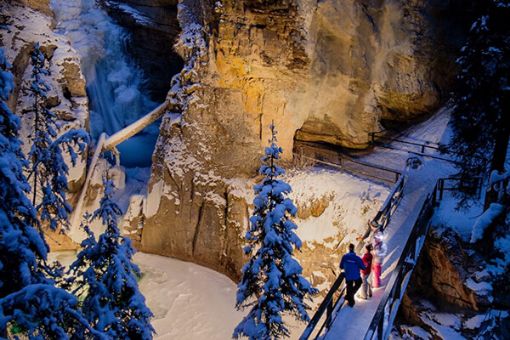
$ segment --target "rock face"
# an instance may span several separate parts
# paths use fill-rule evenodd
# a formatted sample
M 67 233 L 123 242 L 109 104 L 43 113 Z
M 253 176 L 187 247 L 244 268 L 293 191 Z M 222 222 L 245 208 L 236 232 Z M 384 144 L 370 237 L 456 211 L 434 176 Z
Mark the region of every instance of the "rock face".
M 428 237 L 417 267 L 413 275 L 412 280 L 409 285 L 409 294 L 413 295 L 415 293 L 421 297 L 433 297 L 434 302 L 439 304 L 439 307 L 452 311 L 457 310 L 467 309 L 476 311 L 487 307 L 490 303 L 485 295 L 477 295 L 475 291 L 466 286 L 466 282 L 473 273 L 477 271 L 476 262 L 471 253 L 464 250 L 459 237 L 452 230 L 431 230 Z M 406 313 L 405 307 L 403 312 Z
M 214 8 L 208 8 L 205 1 L 202 5 L 205 16 L 201 24 L 209 31 L 206 38 L 208 45 L 208 69 L 201 81 L 217 91 L 214 95 L 236 101 L 215 115 L 228 117 L 244 123 L 254 144 L 258 147 L 266 141 L 264 129 L 273 119 L 278 126 L 285 122 L 285 131 L 280 140 L 284 149 L 291 150 L 294 137 L 304 140 L 325 142 L 354 148 L 365 147 L 369 132 L 380 130 L 381 119 L 405 121 L 433 111 L 441 102 L 441 91 L 446 89 L 449 74 L 445 71 L 453 59 L 437 52 L 447 45 L 438 35 L 447 24 L 440 16 L 448 9 L 447 5 L 437 5 L 430 1 L 401 1 L 367 2 L 355 1 L 218 1 Z
M 366 147 L 369 132 L 380 130 L 382 120 L 406 121 L 430 112 L 441 104 L 451 76 L 453 43 L 440 37 L 455 37 L 458 30 L 453 22 L 445 17 L 455 2 L 417 1 L 308 1 L 255 1 L 251 0 L 219 1 L 181 0 L 178 17 L 182 32 L 176 48 L 185 61 L 184 70 L 174 79 L 170 95 L 175 101 L 171 110 L 182 113 L 180 119 L 170 113 L 163 120 L 154 158 L 141 242 L 144 251 L 173 256 L 207 265 L 234 277 L 238 275 L 242 259 L 238 229 L 246 229 L 247 203 L 233 196 L 230 182 L 233 177 L 254 177 L 262 150 L 268 138 L 268 126 L 272 121 L 280 128 L 279 139 L 286 160 L 291 160 L 294 139 L 325 142 L 352 148 Z
M 46 15 L 51 16 L 52 14 L 50 7 L 50 0 L 15 0 L 12 2 L 16 3 L 20 3 L 18 4 L 29 7 Z
M 4 48 L 8 59 L 12 65 L 12 69 L 15 79 L 15 88 L 9 104 L 13 111 L 22 118 L 21 137 L 24 141 L 24 150 L 26 155 L 30 147 L 28 136 L 32 133 L 33 111 L 33 99 L 27 90 L 30 86 L 32 68 L 30 62 L 30 55 L 33 50 L 34 43 L 38 42 L 47 61 L 48 75 L 44 76 L 45 80 L 50 86 L 46 106 L 57 115 L 62 132 L 72 128 L 81 129 L 87 129 L 89 121 L 88 101 L 85 90 L 85 81 L 80 68 L 80 61 L 77 53 L 71 46 L 67 38 L 54 32 L 51 11 L 48 6 L 49 1 L 26 0 L 0 3 L 1 20 L 6 29 L 0 30 L 0 46 Z M 69 172 L 68 176 L 69 192 L 68 197 L 73 204 L 74 195 L 78 192 L 85 178 L 85 165 L 86 153 L 78 160 L 76 166 L 72 166 L 69 159 Z M 67 236 L 57 233 L 47 232 L 47 240 L 52 250 L 74 249 L 76 245 Z
M 396 324 L 401 336 L 407 334 L 416 337 L 416 329 L 426 331 L 433 339 L 445 337 L 443 330 L 449 328 L 449 332 L 468 338 L 476 338 L 486 334 L 491 334 L 495 337 L 508 331 L 509 320 L 508 286 L 508 266 L 501 258 L 502 254 L 493 253 L 488 257 L 478 245 L 463 242 L 459 234 L 450 228 L 439 226 L 431 229 L 401 304 Z M 507 236 L 508 227 L 503 224 L 505 231 L 503 235 Z

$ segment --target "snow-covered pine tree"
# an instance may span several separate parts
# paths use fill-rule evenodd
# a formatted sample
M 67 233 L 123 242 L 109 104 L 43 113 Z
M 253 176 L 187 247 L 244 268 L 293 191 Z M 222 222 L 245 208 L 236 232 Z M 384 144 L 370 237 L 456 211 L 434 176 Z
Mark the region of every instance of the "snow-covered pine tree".
M 52 230 L 56 229 L 59 225 L 66 229 L 68 225 L 68 217 L 72 209 L 66 198 L 68 167 L 64 158 L 64 151 L 68 154 L 73 165 L 75 165 L 78 155 L 76 151 L 80 153 L 84 151 L 89 140 L 88 134 L 83 129 L 72 129 L 58 137 L 59 125 L 56 115 L 46 107 L 49 88 L 43 77 L 49 74 L 44 56 L 37 42 L 31 55 L 32 69 L 32 82 L 29 90 L 34 100 L 33 110 L 34 116 L 33 132 L 31 136 L 32 145 L 28 157 L 30 161 L 29 174 L 32 184 L 32 202 L 40 216 L 43 223 L 47 223 Z M 41 194 L 40 201 L 36 198 Z
M 139 269 L 132 261 L 134 250 L 129 239 L 121 235 L 116 221 L 122 212 L 113 199 L 114 186 L 107 169 L 103 177 L 104 195 L 100 202 L 100 207 L 90 216 L 89 221 L 100 219 L 105 227 L 104 233 L 100 235 L 97 241 L 94 235 L 88 226 L 83 227 L 89 236 L 81 243 L 82 249 L 78 255 L 77 259 L 70 267 L 75 294 L 82 297 L 82 311 L 93 327 L 99 331 L 104 332 L 112 339 L 151 339 L 154 331 L 149 321 L 153 314 L 145 304 L 145 300 L 138 287 L 137 278 L 141 276 Z M 102 153 L 107 158 L 111 159 L 111 152 Z
M 471 26 L 466 44 L 462 48 L 457 63 L 459 69 L 457 79 L 457 85 L 454 94 L 455 108 L 453 112 L 453 128 L 455 133 L 447 150 L 460 154 L 460 175 L 464 178 L 469 179 L 484 173 L 490 165 L 491 170 L 503 170 L 510 131 L 510 0 L 492 0 L 490 1 L 480 1 L 477 9 L 479 16 Z
M 14 87 L 12 74 L 8 70 L 8 64 L 2 49 L 0 49 L 0 202 L 0 273 L 0 338 L 5 338 L 9 335 L 23 335 L 32 338 L 52 338 L 65 339 L 69 333 L 79 337 L 93 333 L 100 339 L 101 334 L 92 330 L 76 308 L 78 299 L 62 289 L 55 287 L 53 281 L 44 276 L 44 269 L 48 248 L 43 237 L 37 229 L 36 211 L 27 196 L 30 191 L 30 187 L 23 173 L 23 168 L 27 162 L 21 150 L 21 142 L 18 135 L 20 120 L 11 112 L 6 102 Z
M 301 241 L 294 231 L 297 227 L 290 218 L 296 215 L 297 209 L 291 200 L 286 197 L 291 190 L 291 186 L 277 178 L 284 174 L 284 170 L 276 164 L 283 150 L 277 146 L 276 131 L 273 123 L 270 127 L 272 135 L 270 146 L 265 149 L 265 154 L 259 173 L 265 176 L 262 182 L 254 187 L 255 194 L 253 215 L 250 219 L 250 226 L 246 235 L 247 245 L 244 250 L 246 254 L 252 254 L 251 258 L 242 269 L 242 278 L 238 286 L 236 306 L 239 310 L 250 307 L 249 313 L 236 328 L 233 335 L 235 339 L 245 335 L 251 339 L 274 339 L 289 335 L 289 331 L 285 326 L 281 314 L 288 313 L 292 314 L 298 319 L 308 322 L 307 306 L 304 301 L 305 297 L 309 297 L 318 291 L 302 276 L 302 267 L 293 257 L 294 248 L 300 249 Z
M 39 269 L 38 260 L 46 258 L 47 246 L 35 227 L 37 223 L 35 211 L 26 194 L 31 190 L 23 173 L 23 167 L 26 163 L 21 147 L 21 142 L 18 135 L 20 124 L 19 118 L 12 113 L 6 103 L 10 94 L 14 87 L 12 74 L 8 70 L 8 64 L 2 49 L 0 49 L 0 199 L 1 203 L 0 208 L 0 299 L 32 283 L 45 282 L 44 273 Z

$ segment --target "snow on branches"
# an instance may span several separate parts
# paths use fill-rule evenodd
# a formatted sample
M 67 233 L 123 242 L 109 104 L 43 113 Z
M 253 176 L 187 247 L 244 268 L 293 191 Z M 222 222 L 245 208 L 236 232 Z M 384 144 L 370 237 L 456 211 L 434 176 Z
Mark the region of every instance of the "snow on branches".
M 46 263 L 48 248 L 43 236 L 37 229 L 38 224 L 35 208 L 27 197 L 30 188 L 22 168 L 28 164 L 21 149 L 21 142 L 18 135 L 20 121 L 9 109 L 6 102 L 13 88 L 13 77 L 8 70 L 9 66 L 0 48 L 0 199 L 1 203 L 0 208 L 0 338 L 24 336 L 31 338 L 67 338 L 67 334 L 96 334 L 99 339 L 101 334 L 92 331 L 76 308 L 77 302 L 76 298 L 64 290 L 55 286 L 55 282 L 45 276 L 49 269 Z
M 246 235 L 247 245 L 244 250 L 246 254 L 252 254 L 251 258 L 242 269 L 242 279 L 238 286 L 236 307 L 240 309 L 250 307 L 249 313 L 236 328 L 233 337 L 247 336 L 251 339 L 265 339 L 276 338 L 289 335 L 289 330 L 285 327 L 282 317 L 283 312 L 287 312 L 304 321 L 310 320 L 307 313 L 308 306 L 303 301 L 305 297 L 315 294 L 317 290 L 302 276 L 302 268 L 298 261 L 293 258 L 294 247 L 299 250 L 301 246 L 301 241 L 294 231 L 297 227 L 290 219 L 297 213 L 297 209 L 291 200 L 286 197 L 291 191 L 291 186 L 277 178 L 284 174 L 284 170 L 276 164 L 283 150 L 277 144 L 275 127 L 271 124 L 272 137 L 270 141 L 270 146 L 265 149 L 265 155 L 262 159 L 263 163 L 258 172 L 265 176 L 260 184 L 254 186 L 255 195 L 254 202 L 254 212 L 250 220 L 250 226 Z
M 150 323 L 152 313 L 145 304 L 145 299 L 138 289 L 137 278 L 141 276 L 139 268 L 132 261 L 134 250 L 129 239 L 121 235 L 117 223 L 117 219 L 121 214 L 121 210 L 113 200 L 114 186 L 107 169 L 103 177 L 104 195 L 100 202 L 100 207 L 90 216 L 89 221 L 100 219 L 105 227 L 104 233 L 100 235 L 97 241 L 94 235 L 88 226 L 83 227 L 89 236 L 81 243 L 82 249 L 70 269 L 73 276 L 70 283 L 74 285 L 74 293 L 83 298 L 82 305 L 82 312 L 89 321 L 94 329 L 106 333 L 110 338 L 127 339 L 151 339 L 154 330 Z M 112 152 L 108 151 L 103 154 L 109 157 Z
M 71 335 L 78 339 L 92 338 L 97 339 L 108 339 L 103 333 L 98 332 L 91 328 L 88 322 L 77 309 L 78 301 L 75 297 L 63 289 L 54 286 L 50 284 L 32 284 L 0 300 L 0 336 L 7 334 L 17 337 L 21 335 L 30 339 L 68 339 Z
M 454 134 L 448 147 L 449 151 L 458 154 L 461 166 L 460 171 L 461 176 L 468 179 L 486 172 L 489 165 L 492 170 L 503 170 L 510 131 L 510 117 L 509 113 L 510 103 L 510 84 L 508 75 L 510 71 L 510 23 L 508 19 L 510 12 L 509 0 L 496 0 L 481 2 L 480 15 L 474 22 L 469 32 L 466 43 L 462 48 L 457 63 L 458 68 L 457 81 L 453 97 L 455 105 L 452 117 L 452 126 Z
M 44 77 L 49 74 L 46 65 L 46 60 L 37 42 L 31 55 L 32 69 L 32 82 L 29 90 L 34 100 L 33 111 L 34 115 L 33 124 L 33 132 L 31 136 L 32 145 L 28 157 L 30 161 L 29 173 L 33 184 L 32 191 L 32 201 L 43 222 L 48 223 L 50 228 L 54 231 L 59 225 L 67 229 L 69 215 L 72 209 L 66 198 L 68 167 L 63 154 L 69 155 L 72 165 L 76 164 L 78 153 L 84 152 L 89 141 L 89 134 L 83 130 L 70 130 L 58 137 L 60 125 L 55 114 L 47 108 L 46 103 L 49 89 L 49 85 L 45 82 Z M 37 200 L 38 192 L 42 193 L 42 198 Z
M 44 282 L 44 276 L 38 265 L 39 261 L 46 259 L 48 249 L 44 240 L 35 227 L 37 223 L 35 210 L 31 203 L 26 196 L 31 189 L 22 171 L 26 161 L 21 149 L 21 142 L 18 135 L 20 124 L 19 118 L 14 115 L 5 103 L 14 87 L 12 74 L 8 70 L 9 65 L 2 50 L 0 48 L 0 199 L 1 203 L 0 208 L 0 298 L 1 298 L 30 284 Z

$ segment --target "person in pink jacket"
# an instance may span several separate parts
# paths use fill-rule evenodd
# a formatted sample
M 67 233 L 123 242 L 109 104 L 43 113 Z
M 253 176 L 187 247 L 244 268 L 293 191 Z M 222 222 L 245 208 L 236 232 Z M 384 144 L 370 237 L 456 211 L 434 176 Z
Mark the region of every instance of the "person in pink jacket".
M 372 284 L 373 288 L 378 288 L 381 284 L 381 280 L 382 264 L 387 253 L 387 248 L 383 240 L 383 233 L 379 231 L 375 233 L 373 240 L 373 249 L 372 272 Z
M 371 253 L 373 248 L 372 244 L 368 243 L 365 247 L 366 251 L 362 258 L 363 263 L 367 269 L 360 271 L 362 282 L 361 290 L 358 296 L 363 299 L 367 299 L 372 297 L 372 293 L 371 286 L 368 280 L 371 273 L 373 256 Z

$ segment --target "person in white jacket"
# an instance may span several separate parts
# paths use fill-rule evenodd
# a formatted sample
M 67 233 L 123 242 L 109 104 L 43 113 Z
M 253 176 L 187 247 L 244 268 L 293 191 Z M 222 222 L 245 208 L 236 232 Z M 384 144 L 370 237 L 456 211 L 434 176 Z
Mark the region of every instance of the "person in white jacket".
M 373 238 L 373 249 L 372 254 L 373 252 L 372 271 L 372 287 L 376 288 L 380 287 L 381 283 L 381 278 L 382 264 L 387 253 L 387 247 L 384 241 L 384 237 L 382 232 L 378 230 L 375 234 Z

